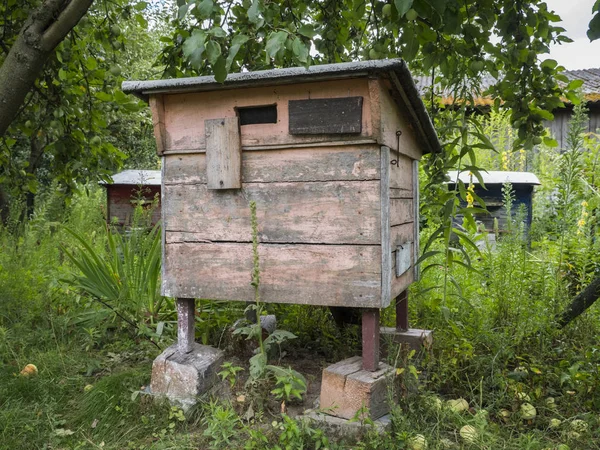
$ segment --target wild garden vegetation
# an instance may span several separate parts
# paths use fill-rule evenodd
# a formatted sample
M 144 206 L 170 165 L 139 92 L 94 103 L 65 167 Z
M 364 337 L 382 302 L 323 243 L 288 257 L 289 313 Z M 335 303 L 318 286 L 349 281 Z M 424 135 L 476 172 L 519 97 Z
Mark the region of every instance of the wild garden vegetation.
M 411 287 L 411 325 L 435 330 L 434 348 L 415 354 L 389 347 L 388 360 L 399 370 L 390 430 L 382 434 L 373 431 L 367 419 L 361 437 L 348 439 L 328 438 L 317 425 L 292 419 L 300 409 L 314 406 L 301 400 L 309 384 L 318 382 L 322 366 L 360 352 L 357 326 L 338 330 L 326 308 L 266 305 L 260 309 L 277 315 L 282 334 L 267 346 L 268 366 L 257 372 L 251 365 L 246 341 L 230 328 L 243 314 L 243 304 L 202 300 L 197 313 L 197 340 L 227 349 L 228 362 L 220 372 L 229 390 L 218 398 L 205 398 L 195 410 L 187 411 L 153 401 L 145 392 L 153 358 L 174 339 L 174 300 L 158 296 L 159 261 L 156 255 L 157 233 L 142 231 L 148 214 L 140 209 L 137 229 L 121 235 L 104 223 L 104 189 L 92 185 L 75 195 L 67 207 L 52 187 L 38 194 L 35 212 L 29 221 L 9 220 L 1 233 L 0 282 L 3 304 L 0 320 L 1 369 L 0 380 L 0 447 L 9 448 L 293 448 L 425 448 L 471 448 L 493 449 L 598 448 L 599 436 L 600 383 L 599 310 L 594 307 L 562 329 L 557 322 L 569 300 L 596 276 L 598 264 L 597 220 L 600 141 L 597 135 L 583 133 L 577 121 L 585 120 L 583 108 L 576 108 L 567 149 L 540 147 L 531 153 L 479 151 L 479 159 L 488 169 L 525 169 L 538 173 L 542 181 L 534 199 L 534 224 L 526 236 L 522 223 L 522 211 L 513 208 L 510 232 L 502 234 L 495 248 L 484 244 L 479 252 L 454 240 L 433 242 L 429 250 L 441 252 L 423 261 L 422 279 Z M 493 113 L 483 121 L 483 131 L 499 149 L 505 148 L 512 132 L 504 113 Z M 423 243 L 436 228 L 440 214 L 430 215 L 423 206 Z M 449 264 L 447 254 L 465 251 L 471 264 Z M 38 374 L 26 376 L 18 373 L 28 364 L 35 364 Z M 506 185 L 504 203 L 511 206 L 511 187 Z M 383 313 L 383 321 L 393 324 L 393 310 Z M 485 235 L 470 235 L 475 242 Z
M 22 32 L 38 20 L 58 21 L 75 6 L 82 17 L 55 47 L 44 49 L 46 62 L 21 90 L 22 102 L 11 112 L 3 109 L 0 161 L 0 449 L 55 448 L 203 448 L 288 449 L 359 448 L 587 449 L 600 447 L 600 377 L 599 314 L 597 305 L 570 322 L 564 312 L 574 297 L 599 277 L 598 211 L 600 207 L 600 139 L 584 131 L 585 110 L 576 95 L 577 82 L 558 87 L 556 80 L 567 82 L 555 61 L 537 59 L 551 43 L 568 41 L 544 2 L 424 0 L 364 1 L 203 1 L 151 2 L 116 0 L 10 0 L 0 3 L 0 102 L 13 95 L 14 48 L 23 52 Z M 400 56 L 406 58 L 414 71 L 430 76 L 456 103 L 445 108 L 437 103 L 437 89 L 426 98 L 445 151 L 426 157 L 421 166 L 422 277 L 411 288 L 411 326 L 434 330 L 434 346 L 417 354 L 387 345 L 386 356 L 397 372 L 390 429 L 380 434 L 365 419 L 358 437 L 328 437 L 318 425 L 296 420 L 298 411 L 312 407 L 321 367 L 361 352 L 358 327 L 337 328 L 326 308 L 259 304 L 258 314 L 276 314 L 280 331 L 265 340 L 255 326 L 231 328 L 244 314 L 244 304 L 200 300 L 196 314 L 196 340 L 226 349 L 229 361 L 222 367 L 223 391 L 188 411 L 155 401 L 146 394 L 152 360 L 175 338 L 174 302 L 158 293 L 160 267 L 158 230 L 148 227 L 148 211 L 139 208 L 133 229 L 126 231 L 105 224 L 105 192 L 95 184 L 119 167 L 157 168 L 152 131 L 146 106 L 118 91 L 120 80 L 213 73 L 220 78 L 231 71 Z M 478 175 L 481 170 L 533 170 L 542 181 L 534 200 L 534 226 L 527 232 L 508 185 L 504 189 L 504 202 L 511 212 L 511 225 L 494 246 L 487 244 L 472 215 L 480 206 L 468 184 L 449 192 L 443 178 L 452 168 Z M 556 148 L 542 127 L 564 95 L 576 105 L 566 148 Z M 482 74 L 499 75 L 489 94 L 496 100 L 489 115 L 474 114 Z M 597 38 L 599 2 L 589 38 Z M 254 286 L 260 284 L 260 261 L 251 275 Z M 395 318 L 391 309 L 381 319 L 390 326 Z M 55 15 L 43 13 L 46 5 L 57 9 Z M 489 42 L 492 33 L 500 37 L 498 44 Z

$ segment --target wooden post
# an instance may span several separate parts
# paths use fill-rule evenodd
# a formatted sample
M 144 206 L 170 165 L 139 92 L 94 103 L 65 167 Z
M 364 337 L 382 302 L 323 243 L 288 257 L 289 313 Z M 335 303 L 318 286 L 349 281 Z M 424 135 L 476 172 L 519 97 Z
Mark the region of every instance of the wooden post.
M 188 353 L 192 351 L 195 338 L 195 299 L 183 298 L 178 298 L 176 301 L 177 306 L 178 328 L 178 349 L 181 354 Z
M 408 292 L 409 291 L 405 290 L 396 297 L 396 327 L 397 331 L 407 331 L 409 326 L 408 323 Z
M 362 359 L 363 369 L 372 372 L 378 370 L 379 364 L 379 342 L 380 338 L 379 334 L 380 330 L 379 324 L 380 314 L 380 309 L 364 309 L 362 313 Z

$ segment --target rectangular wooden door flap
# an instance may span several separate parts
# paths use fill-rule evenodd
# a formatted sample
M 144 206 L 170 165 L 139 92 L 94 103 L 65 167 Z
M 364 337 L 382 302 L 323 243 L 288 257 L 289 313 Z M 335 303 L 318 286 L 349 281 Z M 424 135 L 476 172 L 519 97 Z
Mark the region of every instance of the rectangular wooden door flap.
M 405 273 L 412 265 L 413 246 L 413 242 L 408 242 L 401 245 L 398 245 L 396 251 L 396 276 L 398 277 Z
M 231 118 L 211 119 L 205 120 L 207 179 L 207 185 L 208 189 L 239 189 L 242 185 L 241 170 L 242 154 L 238 117 L 229 117 Z

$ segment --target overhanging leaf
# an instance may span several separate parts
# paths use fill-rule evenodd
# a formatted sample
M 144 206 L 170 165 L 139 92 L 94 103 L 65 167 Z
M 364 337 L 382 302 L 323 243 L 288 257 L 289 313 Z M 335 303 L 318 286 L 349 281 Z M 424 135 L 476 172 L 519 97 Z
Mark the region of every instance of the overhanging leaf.
M 209 62 L 211 65 L 215 65 L 220 55 L 221 57 L 221 49 L 220 45 L 216 42 L 211 40 L 206 44 L 206 48 L 207 58 Z
M 226 60 L 226 70 L 229 71 L 234 60 L 242 45 L 244 45 L 249 39 L 247 35 L 239 34 L 241 35 L 236 35 L 233 39 L 230 47 L 228 56 Z
M 182 47 L 182 50 L 184 55 L 192 65 L 193 67 L 198 68 L 202 66 L 203 62 L 202 58 L 205 48 L 206 33 L 200 30 L 196 30 L 190 37 L 186 39 Z
M 277 31 L 279 32 L 274 32 L 270 35 L 265 48 L 268 58 L 274 58 L 279 51 L 283 47 L 288 36 L 288 32 L 284 31 Z
M 394 4 L 398 13 L 400 17 L 404 16 L 409 9 L 411 9 L 413 2 L 413 0 L 394 0 Z

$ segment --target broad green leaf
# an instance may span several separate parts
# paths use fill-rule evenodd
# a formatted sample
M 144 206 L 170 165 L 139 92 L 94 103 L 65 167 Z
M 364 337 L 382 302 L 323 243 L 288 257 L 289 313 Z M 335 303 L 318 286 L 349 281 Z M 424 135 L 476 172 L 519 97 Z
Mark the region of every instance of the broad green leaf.
M 596 12 L 596 13 L 589 23 L 589 28 L 587 32 L 587 35 L 590 41 L 594 41 L 600 38 L 600 12 Z M 594 8 L 598 8 L 598 3 L 594 4 Z
M 565 94 L 567 98 L 573 105 L 578 105 L 580 102 L 581 104 L 581 99 L 579 95 L 577 95 L 577 93 L 570 91 L 572 92 L 568 92 Z
M 575 90 L 579 88 L 584 84 L 583 80 L 579 79 L 574 79 L 576 80 L 571 80 L 567 86 L 567 89 L 571 90 Z
M 213 0 L 202 0 L 201 3 L 196 6 L 198 13 L 201 18 L 208 18 L 212 14 L 214 6 L 214 4 Z
M 308 55 L 309 53 L 308 49 L 304 43 L 302 42 L 300 38 L 296 37 L 292 44 L 292 50 L 295 56 L 300 62 L 305 63 L 307 62 Z
M 186 15 L 189 9 L 189 4 L 186 3 L 178 8 L 178 12 L 177 16 L 178 20 L 182 20 Z
M 207 58 L 210 64 L 214 65 L 221 54 L 221 49 L 220 45 L 216 42 L 211 40 L 206 45 L 206 50 Z
M 249 370 L 251 378 L 257 379 L 262 377 L 265 371 L 267 363 L 267 356 L 263 353 L 258 353 L 252 357 L 249 361 L 250 365 Z
M 419 40 L 415 34 L 410 34 L 406 39 L 406 44 L 403 49 L 402 54 L 402 58 L 407 61 L 413 61 L 416 57 L 418 53 L 419 49 Z
M 304 24 L 296 31 L 300 34 L 310 39 L 314 38 L 314 37 L 317 33 L 312 25 L 306 24 Z
M 32 179 L 27 181 L 27 187 L 28 191 L 34 194 L 38 193 L 37 192 L 38 185 L 37 181 Z
M 205 42 L 206 36 L 205 32 L 200 30 L 196 30 L 190 37 L 186 39 L 182 47 L 183 54 L 194 67 L 198 68 L 202 66 L 203 61 L 202 57 L 205 50 Z
M 95 58 L 93 57 L 88 57 L 86 60 L 85 65 L 88 70 L 95 70 L 97 67 L 97 62 Z
M 218 38 L 224 38 L 228 35 L 227 34 L 220 26 L 218 26 L 210 29 L 208 32 L 209 35 L 214 36 Z
M 135 19 L 141 27 L 145 29 L 148 27 L 148 23 L 147 21 L 142 14 L 136 14 L 135 17 Z
M 277 31 L 279 32 L 274 32 L 270 35 L 265 47 L 266 53 L 269 58 L 274 58 L 279 51 L 283 48 L 286 41 L 288 37 L 288 31 Z
M 252 3 L 251 7 L 249 8 L 247 12 L 249 21 L 254 24 L 257 24 L 260 20 L 260 15 L 259 17 L 260 9 L 260 4 L 259 0 L 253 0 Z
M 413 4 L 413 0 L 394 0 L 394 4 L 398 13 L 400 17 L 404 16 L 409 9 L 411 9 L 411 8 Z
M 544 145 L 548 146 L 546 147 L 554 148 L 558 147 L 558 143 L 555 139 L 548 137 L 544 137 L 543 140 Z
M 552 69 L 556 68 L 558 64 L 556 60 L 550 59 L 546 59 L 539 65 L 543 68 L 547 68 Z
M 223 56 L 219 56 L 216 61 L 213 65 L 213 69 L 215 80 L 220 83 L 224 82 L 227 76 L 226 60 Z
M 148 5 L 148 3 L 144 1 L 140 1 L 134 5 L 134 9 L 138 11 L 143 11 Z
M 231 45 L 229 49 L 229 53 L 226 62 L 226 70 L 229 71 L 234 60 L 242 45 L 246 43 L 249 39 L 249 37 L 245 35 L 241 34 L 235 36 L 232 41 Z

